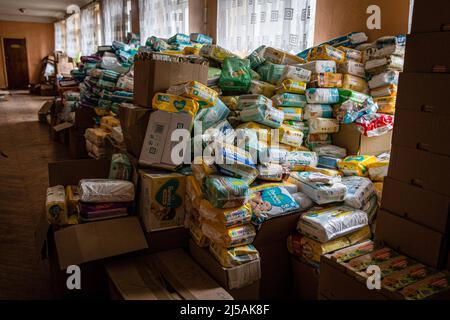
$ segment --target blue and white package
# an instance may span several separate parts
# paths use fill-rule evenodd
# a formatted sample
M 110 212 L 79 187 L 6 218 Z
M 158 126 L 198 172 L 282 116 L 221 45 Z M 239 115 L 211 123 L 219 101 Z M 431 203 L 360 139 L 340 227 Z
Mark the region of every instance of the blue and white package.
M 379 38 L 376 42 L 377 47 L 379 48 L 383 48 L 387 46 L 395 45 L 404 46 L 406 45 L 406 35 L 399 35 L 395 36 L 388 36 Z
M 337 65 L 335 61 L 331 60 L 317 60 L 301 65 L 301 68 L 309 71 L 313 74 L 330 73 L 336 73 L 337 71 Z
M 342 160 L 342 158 L 340 158 L 329 156 L 320 155 L 319 157 L 318 155 L 318 167 L 327 169 L 331 169 L 335 170 L 338 169 L 338 162 Z
M 195 118 L 195 122 L 200 122 L 202 125 L 202 130 L 203 132 L 211 127 L 217 123 L 227 118 L 230 113 L 229 109 L 218 97 L 214 106 L 210 108 L 203 109 L 198 112 Z
M 368 82 L 369 87 L 371 90 L 386 86 L 393 84 L 397 85 L 398 84 L 399 76 L 399 72 L 397 71 L 386 71 L 386 72 L 373 76 Z
M 254 105 L 256 106 L 249 107 L 244 110 L 240 112 L 240 120 L 243 122 L 255 122 L 275 129 L 279 128 L 282 124 L 284 120 L 284 112 L 274 108 L 270 105 Z
M 170 44 L 183 44 L 190 43 L 190 36 L 185 34 L 179 33 L 176 34 L 170 38 L 169 38 L 167 42 Z
M 330 105 L 326 104 L 307 104 L 304 110 L 304 120 L 308 120 L 316 118 L 330 118 L 328 119 L 334 118 L 333 109 L 334 108 Z
M 213 38 L 203 34 L 199 33 L 191 33 L 190 35 L 190 39 L 193 43 L 194 42 L 202 44 L 212 44 L 213 42 Z
M 338 103 L 340 98 L 339 96 L 339 92 L 337 88 L 310 88 L 306 90 L 306 97 L 308 104 L 334 104 Z
M 353 123 L 358 119 L 365 115 L 370 114 L 375 114 L 378 110 L 378 105 L 374 102 L 372 98 L 368 98 L 363 104 L 360 104 L 351 100 L 348 100 L 341 104 L 335 111 L 336 115 L 336 119 L 338 120 L 340 124 L 349 124 Z
M 354 176 L 342 178 L 342 182 L 347 188 L 347 193 L 345 197 L 345 203 L 346 205 L 356 209 L 360 209 L 364 207 L 375 193 L 375 189 L 372 181 L 369 178 Z

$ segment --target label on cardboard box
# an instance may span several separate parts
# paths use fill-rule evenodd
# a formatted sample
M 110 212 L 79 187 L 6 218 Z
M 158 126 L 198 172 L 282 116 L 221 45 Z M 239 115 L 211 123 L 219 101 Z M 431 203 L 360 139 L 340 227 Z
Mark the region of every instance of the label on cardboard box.
M 141 215 L 146 231 L 149 232 L 180 227 L 184 225 L 184 219 L 185 213 L 184 206 L 186 187 L 186 176 L 175 173 L 145 173 L 141 175 L 142 180 L 141 191 Z

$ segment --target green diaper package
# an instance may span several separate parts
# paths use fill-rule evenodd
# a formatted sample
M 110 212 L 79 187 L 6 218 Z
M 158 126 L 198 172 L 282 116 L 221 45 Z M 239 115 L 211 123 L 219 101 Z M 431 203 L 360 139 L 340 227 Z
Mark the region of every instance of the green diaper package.
M 233 92 L 240 92 L 245 93 L 249 90 L 251 83 L 252 77 L 250 71 L 250 62 L 248 59 L 230 58 L 226 58 L 223 63 L 222 72 L 221 76 L 219 80 L 219 84 L 220 88 L 224 91 Z
M 243 205 L 248 198 L 249 194 L 249 187 L 243 180 L 231 177 L 213 175 L 213 176 L 206 177 L 204 186 L 206 190 L 206 194 L 209 201 L 214 207 L 219 208 L 233 208 L 238 207 Z

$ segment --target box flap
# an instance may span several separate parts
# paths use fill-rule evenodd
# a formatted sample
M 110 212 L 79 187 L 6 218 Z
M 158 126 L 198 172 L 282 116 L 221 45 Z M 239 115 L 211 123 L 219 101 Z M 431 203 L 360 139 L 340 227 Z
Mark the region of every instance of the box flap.
M 140 225 L 139 220 L 135 217 L 122 218 L 76 225 L 55 232 L 55 240 L 59 262 L 61 269 L 65 269 L 70 265 L 78 265 L 84 263 L 149 248 Z
M 142 146 L 144 140 L 147 127 L 151 110 L 147 108 L 143 108 L 129 104 L 121 104 L 119 108 L 119 116 L 124 139 L 128 151 L 136 157 L 139 157 L 141 152 Z
M 69 129 L 74 126 L 73 123 L 68 122 L 64 122 L 62 123 L 57 125 L 52 128 L 57 132 L 61 132 L 61 131 Z
M 44 103 L 38 112 L 38 114 L 47 115 L 50 111 L 54 102 L 53 100 L 48 100 L 44 102 Z
M 163 275 L 182 297 L 187 300 L 233 300 L 232 296 L 223 288 L 218 285 L 214 280 L 209 277 L 207 273 L 200 268 L 182 249 L 178 249 L 154 254 L 158 268 Z
M 66 186 L 69 185 L 77 185 L 81 179 L 103 179 L 108 177 L 110 168 L 110 160 L 98 160 L 87 159 L 83 160 L 73 160 L 48 163 L 49 186 L 62 185 Z

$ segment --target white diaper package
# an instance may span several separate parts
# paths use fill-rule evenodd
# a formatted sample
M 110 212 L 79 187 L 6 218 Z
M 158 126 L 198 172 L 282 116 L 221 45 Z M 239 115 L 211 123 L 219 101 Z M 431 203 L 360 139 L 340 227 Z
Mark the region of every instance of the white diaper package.
M 405 46 L 403 46 L 396 44 L 392 44 L 376 50 L 375 51 L 372 56 L 375 58 L 380 58 L 393 55 L 403 57 L 405 54 Z
M 362 209 L 366 205 L 369 200 L 375 193 L 375 189 L 373 184 L 371 180 L 367 178 L 363 177 L 353 176 L 342 178 L 342 182 L 347 188 L 347 193 L 344 201 L 346 205 L 356 209 Z
M 346 195 L 347 190 L 346 186 L 340 183 L 342 177 L 331 177 L 320 173 L 312 172 L 302 172 L 300 173 L 295 173 L 290 181 L 296 181 L 298 184 L 299 190 L 307 195 L 316 203 L 320 205 L 338 202 L 343 202 Z
M 80 198 L 81 202 L 95 203 L 118 202 L 130 202 L 134 201 L 134 197 L 135 193 L 134 184 L 128 181 L 120 180 L 98 179 L 84 179 L 79 182 Z
M 337 66 L 335 61 L 329 60 L 317 60 L 299 66 L 302 68 L 308 70 L 312 72 L 312 74 L 329 73 L 336 73 L 337 71 Z
M 345 148 L 343 148 L 333 145 L 324 145 L 322 146 L 318 146 L 313 148 L 312 150 L 319 156 L 327 156 L 344 159 L 347 155 L 347 152 Z
M 311 71 L 300 66 L 294 66 L 286 65 L 286 66 L 280 80 L 280 83 L 284 81 L 285 80 L 289 79 L 297 81 L 304 82 L 308 83 L 310 81 L 312 72 Z
M 303 192 L 299 192 L 292 195 L 292 196 L 294 199 L 299 205 L 299 209 L 302 213 L 303 212 L 310 209 L 312 206 L 313 208 L 314 203 L 310 197 L 304 193 Z
M 315 118 L 333 118 L 333 109 L 331 105 L 325 104 L 307 104 L 305 108 L 304 109 L 304 119 L 307 120 Z
M 351 60 L 347 60 L 347 61 L 341 64 L 339 64 L 338 68 L 338 72 L 344 74 L 348 74 L 362 78 L 365 78 L 365 67 L 363 63 L 357 62 Z
M 339 132 L 339 121 L 336 119 L 319 118 L 316 118 L 308 120 L 309 128 L 309 133 L 312 134 L 330 134 Z
M 371 78 L 368 83 L 369 84 L 369 88 L 373 90 L 374 89 L 393 84 L 397 85 L 398 84 L 399 76 L 399 72 L 397 71 L 386 71 L 386 72 L 376 75 Z
M 339 92 L 337 88 L 309 88 L 308 90 L 307 88 L 305 95 L 306 95 L 307 103 L 310 104 L 334 104 L 338 103 L 340 98 L 339 96 Z
M 290 165 L 290 170 L 293 171 L 302 171 L 304 167 L 317 167 L 318 163 L 318 158 L 316 153 L 307 151 L 295 151 L 287 154 L 286 158 L 286 162 Z
M 356 210 L 347 206 L 338 206 L 324 209 L 314 209 L 303 214 L 299 220 L 297 227 L 297 230 L 301 233 L 310 237 L 322 243 L 327 242 L 346 235 L 358 230 L 368 225 L 368 214 L 360 210 Z

